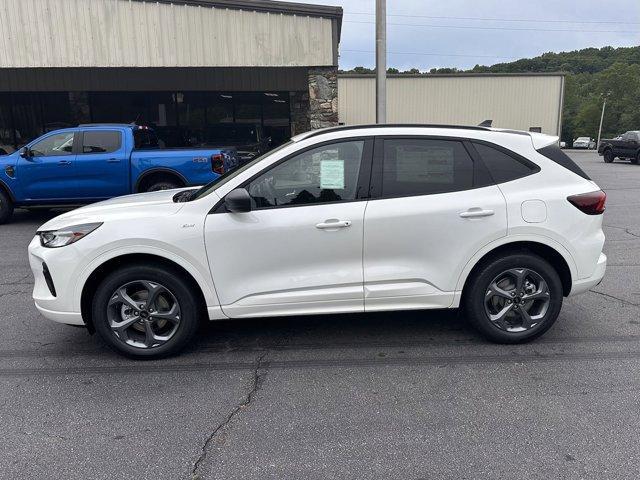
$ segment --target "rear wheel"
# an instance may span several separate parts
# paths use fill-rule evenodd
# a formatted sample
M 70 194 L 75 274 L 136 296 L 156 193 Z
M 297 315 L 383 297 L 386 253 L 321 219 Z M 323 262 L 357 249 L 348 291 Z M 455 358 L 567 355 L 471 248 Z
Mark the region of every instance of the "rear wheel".
M 505 257 L 493 259 L 481 267 L 469 280 L 465 289 L 463 306 L 466 316 L 472 324 L 485 338 L 498 343 L 522 343 L 533 339 L 541 335 L 549 329 L 557 319 L 562 305 L 563 293 L 561 281 L 557 273 L 547 261 L 535 255 L 526 253 L 518 254 L 513 253 Z
M 612 151 L 610 150 L 605 150 L 605 151 L 603 154 L 604 162 L 607 163 L 612 163 L 614 159 L 614 156 Z
M 198 328 L 200 307 L 192 286 L 182 278 L 179 272 L 154 266 L 133 265 L 118 270 L 107 276 L 99 286 L 93 301 L 92 311 L 94 324 L 97 332 L 112 348 L 125 355 L 135 358 L 160 358 L 178 353 L 191 341 Z
M 11 199 L 4 191 L 0 189 L 0 224 L 9 222 L 13 214 L 14 207 L 13 203 Z

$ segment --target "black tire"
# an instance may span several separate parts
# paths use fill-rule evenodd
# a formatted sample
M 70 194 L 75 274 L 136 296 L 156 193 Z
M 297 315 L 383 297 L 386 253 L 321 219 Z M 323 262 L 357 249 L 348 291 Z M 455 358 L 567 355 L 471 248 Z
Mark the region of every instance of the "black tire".
M 609 149 L 607 150 L 605 150 L 603 154 L 604 162 L 607 163 L 611 163 L 613 162 L 615 157 L 614 158 L 613 152 Z
M 13 203 L 10 197 L 0 188 L 0 224 L 8 223 L 11 219 L 13 215 L 14 207 Z
M 150 192 L 180 188 L 184 186 L 180 181 L 169 178 L 160 178 L 158 179 L 153 179 L 145 183 L 140 189 L 140 193 L 146 192 Z
M 108 275 L 97 288 L 92 305 L 92 316 L 95 329 L 106 343 L 116 351 L 131 358 L 140 359 L 157 359 L 177 354 L 191 342 L 199 326 L 202 307 L 191 283 L 185 280 L 180 272 L 164 266 L 142 265 L 135 264 L 117 270 Z M 156 330 L 163 320 L 153 320 L 153 310 L 160 312 L 158 308 L 147 307 L 147 315 L 143 321 L 142 311 L 136 314 L 137 321 L 119 335 L 109 326 L 114 317 L 120 322 L 128 306 L 119 304 L 116 294 L 124 285 L 134 289 L 144 282 L 163 287 L 178 305 L 178 323 L 165 322 L 167 340 L 160 344 L 147 346 L 128 344 L 126 340 L 144 343 L 146 336 L 146 322 L 154 323 Z M 127 321 L 134 320 L 132 311 Z M 169 336 L 167 332 L 169 328 L 174 329 Z M 135 300 L 140 303 L 145 300 Z
M 469 279 L 463 293 L 463 312 L 465 316 L 481 335 L 492 342 L 507 344 L 523 343 L 538 337 L 547 331 L 555 322 L 561 309 L 563 298 L 562 284 L 559 275 L 547 261 L 536 255 L 524 252 L 509 254 L 505 256 L 491 259 L 480 266 Z M 528 278 L 533 280 L 534 273 L 546 283 L 548 294 L 548 304 L 546 297 L 538 300 L 532 300 L 526 303 L 529 309 L 529 314 L 533 311 L 535 316 L 541 316 L 525 330 L 523 316 L 517 311 L 519 306 L 512 306 L 500 326 L 490 320 L 488 311 L 493 307 L 484 303 L 493 301 L 488 288 L 494 281 L 509 270 L 527 272 Z M 504 299 L 504 307 L 519 302 Z M 524 303 L 519 305 L 521 310 L 527 311 Z M 497 301 L 502 300 L 502 296 L 496 295 Z M 527 285 L 534 286 L 535 280 Z M 520 292 L 514 299 L 520 299 Z M 539 309 L 536 315 L 534 309 Z M 502 306 L 495 309 L 501 310 Z M 519 320 L 523 324 L 518 325 Z
M 631 163 L 636 165 L 640 164 L 640 152 L 638 152 L 636 156 L 631 158 Z

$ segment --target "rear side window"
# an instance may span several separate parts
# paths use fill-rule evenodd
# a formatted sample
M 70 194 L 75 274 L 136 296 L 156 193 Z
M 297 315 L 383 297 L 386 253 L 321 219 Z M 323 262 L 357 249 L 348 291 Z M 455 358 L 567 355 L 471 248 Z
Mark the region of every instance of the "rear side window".
M 111 153 L 120 149 L 121 145 L 121 133 L 117 131 L 84 131 L 83 149 L 83 153 Z
M 399 139 L 384 141 L 384 153 L 382 183 L 382 197 L 395 197 L 425 195 L 465 190 L 473 188 L 474 170 L 473 162 L 462 143 L 458 141 L 427 139 Z
M 155 132 L 147 129 L 139 129 L 133 131 L 134 141 L 134 149 L 155 149 L 159 148 L 159 141 L 157 136 Z
M 485 144 L 474 143 L 473 145 L 489 172 L 495 183 L 502 183 L 524 177 L 536 172 L 538 169 L 531 164 L 527 164 L 510 155 L 503 151 Z
M 570 158 L 563 152 L 557 144 L 553 144 L 536 151 L 544 156 L 587 180 L 591 180 L 589 176 Z

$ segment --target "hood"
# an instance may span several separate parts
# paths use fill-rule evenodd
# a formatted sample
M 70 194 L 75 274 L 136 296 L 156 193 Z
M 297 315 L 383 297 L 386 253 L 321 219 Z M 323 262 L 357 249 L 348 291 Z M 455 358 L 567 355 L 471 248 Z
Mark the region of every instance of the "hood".
M 68 226 L 86 223 L 103 222 L 115 219 L 149 217 L 160 217 L 173 215 L 182 209 L 185 203 L 173 203 L 173 196 L 177 193 L 185 190 L 185 188 L 129 195 L 115 198 L 85 206 L 60 215 L 41 226 L 39 230 L 54 230 Z

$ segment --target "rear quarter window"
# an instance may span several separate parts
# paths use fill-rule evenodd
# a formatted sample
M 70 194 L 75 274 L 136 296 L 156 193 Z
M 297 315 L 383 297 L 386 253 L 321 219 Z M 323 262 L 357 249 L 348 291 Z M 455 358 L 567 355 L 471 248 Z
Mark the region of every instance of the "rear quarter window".
M 489 145 L 473 142 L 474 147 L 495 183 L 503 183 L 530 175 L 539 171 L 539 167 L 531 162 L 521 158 L 515 154 L 511 154 Z
M 553 144 L 536 151 L 542 155 L 578 175 L 587 180 L 591 180 L 591 178 L 569 157 L 563 152 L 557 144 Z

